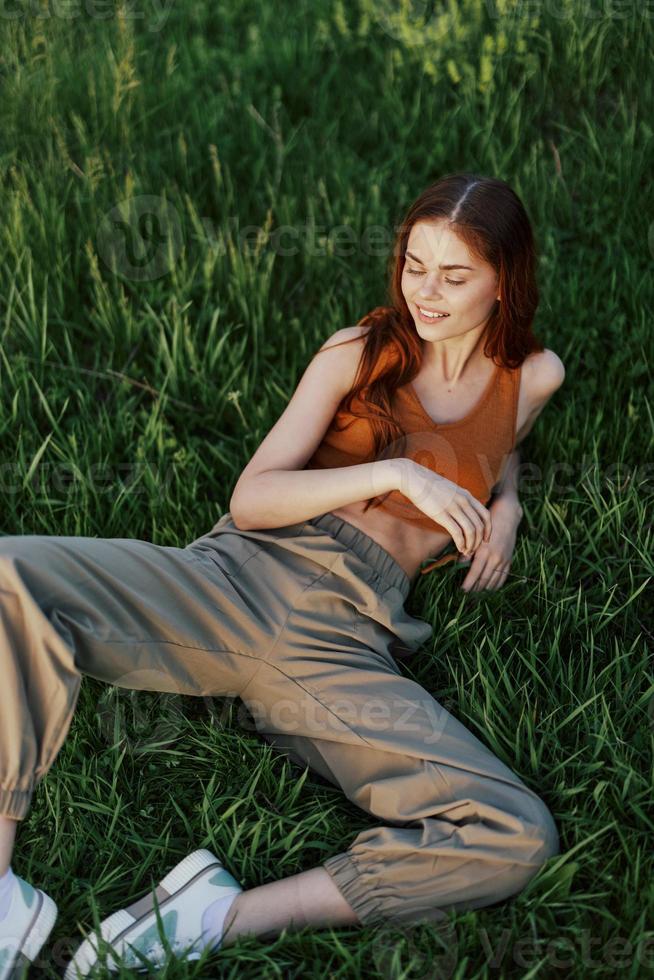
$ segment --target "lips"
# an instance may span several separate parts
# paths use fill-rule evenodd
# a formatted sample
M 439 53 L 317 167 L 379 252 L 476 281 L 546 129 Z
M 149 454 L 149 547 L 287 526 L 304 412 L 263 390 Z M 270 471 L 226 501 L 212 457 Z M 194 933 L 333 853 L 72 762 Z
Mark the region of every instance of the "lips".
M 416 304 L 416 312 L 418 316 L 423 323 L 432 322 L 449 317 L 449 314 L 442 311 L 433 311 L 426 308 L 422 308 Z

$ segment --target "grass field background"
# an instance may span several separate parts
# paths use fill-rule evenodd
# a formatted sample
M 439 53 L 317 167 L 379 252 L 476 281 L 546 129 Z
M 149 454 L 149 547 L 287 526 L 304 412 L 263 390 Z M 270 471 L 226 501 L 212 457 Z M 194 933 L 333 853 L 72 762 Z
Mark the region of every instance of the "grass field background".
M 510 576 L 501 591 L 467 596 L 458 588 L 466 572 L 449 568 L 420 578 L 408 602 L 410 611 L 434 623 L 434 641 L 404 667 L 547 801 L 560 829 L 562 850 L 519 896 L 494 907 L 453 916 L 446 934 L 434 927 L 306 930 L 270 940 L 246 939 L 198 963 L 172 962 L 165 977 L 531 977 L 646 976 L 654 964 L 652 810 L 654 672 L 652 668 L 652 266 L 654 258 L 652 3 L 388 2 L 384 0 L 232 0 L 228 3 L 60 5 L 44 2 L 6 4 L 0 16 L 0 398 L 2 533 L 132 537 L 180 547 L 208 530 L 225 510 L 241 470 L 286 405 L 310 357 L 328 335 L 384 301 L 389 239 L 407 204 L 443 173 L 466 170 L 505 178 L 524 199 L 538 240 L 541 301 L 534 329 L 566 365 L 566 380 L 523 445 L 522 522 Z M 297 769 L 256 734 L 240 702 L 130 692 L 85 678 L 70 733 L 19 831 L 13 869 L 54 896 L 61 914 L 34 974 L 56 978 L 84 928 L 140 895 L 190 849 L 209 846 L 247 888 L 307 869 L 346 848 L 358 831 L 378 822 L 348 802 L 337 788 Z

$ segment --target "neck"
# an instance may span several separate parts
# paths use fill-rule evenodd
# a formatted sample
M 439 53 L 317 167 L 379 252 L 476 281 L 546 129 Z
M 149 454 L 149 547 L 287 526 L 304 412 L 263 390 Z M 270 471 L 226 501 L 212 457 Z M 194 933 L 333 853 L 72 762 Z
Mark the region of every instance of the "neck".
M 486 358 L 483 353 L 484 329 L 477 331 L 470 331 L 458 338 L 452 338 L 441 341 L 428 341 L 422 340 L 422 367 L 428 372 L 441 378 L 449 384 L 456 384 L 469 374 L 472 367 L 473 370 Z

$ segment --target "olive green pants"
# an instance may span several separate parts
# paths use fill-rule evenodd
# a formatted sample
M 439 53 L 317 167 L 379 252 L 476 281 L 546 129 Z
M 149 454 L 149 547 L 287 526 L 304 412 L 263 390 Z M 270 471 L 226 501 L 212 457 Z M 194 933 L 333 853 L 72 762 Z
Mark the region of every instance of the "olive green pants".
M 52 765 L 70 727 L 83 674 L 119 687 L 200 696 L 237 695 L 250 712 L 258 732 L 292 760 L 315 770 L 379 823 L 359 833 L 346 850 L 325 860 L 324 866 L 362 923 L 443 920 L 445 910 L 484 907 L 518 893 L 559 848 L 557 829 L 546 803 L 420 685 L 402 673 L 395 659 L 413 653 L 433 634 L 430 624 L 410 616 L 403 607 L 412 583 L 392 555 L 360 530 L 330 513 L 283 528 L 243 531 L 236 528 L 228 511 L 209 532 L 182 549 L 129 538 L 26 535 L 0 537 L 0 814 L 24 819 L 35 787 Z

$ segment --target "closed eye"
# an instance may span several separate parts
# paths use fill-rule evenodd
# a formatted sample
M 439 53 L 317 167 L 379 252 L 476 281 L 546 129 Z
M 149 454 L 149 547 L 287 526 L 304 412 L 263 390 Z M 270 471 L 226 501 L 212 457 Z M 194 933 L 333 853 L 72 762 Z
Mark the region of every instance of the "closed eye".
M 466 281 L 454 281 L 446 277 L 445 276 L 445 280 L 448 284 L 457 285 L 464 284 Z M 417 275 L 421 275 L 425 273 L 419 270 L 405 269 L 410 274 Z

